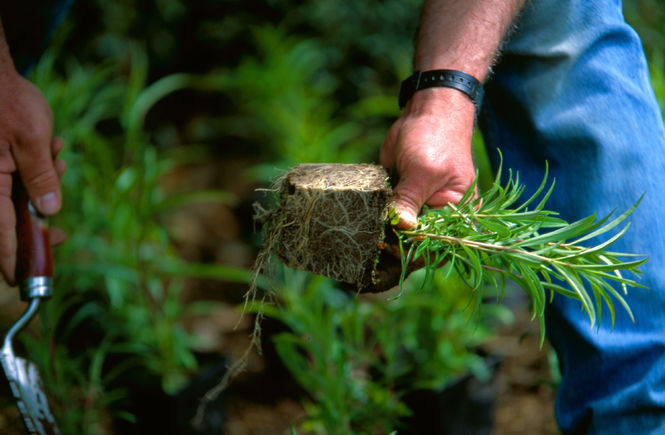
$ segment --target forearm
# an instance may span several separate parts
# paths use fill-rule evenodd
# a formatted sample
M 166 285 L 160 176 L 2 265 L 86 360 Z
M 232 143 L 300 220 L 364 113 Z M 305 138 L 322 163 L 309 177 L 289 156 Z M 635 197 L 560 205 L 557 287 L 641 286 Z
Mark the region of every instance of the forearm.
M 467 72 L 482 82 L 486 79 L 502 40 L 510 28 L 513 21 L 523 5 L 524 0 L 425 0 L 423 7 L 414 62 L 414 69 L 422 71 L 437 69 L 451 69 Z
M 400 217 L 399 226 L 404 229 L 417 225 L 417 216 L 423 204 L 439 207 L 458 202 L 473 182 L 475 174 L 471 153 L 471 141 L 475 117 L 475 108 L 471 98 L 458 90 L 447 87 L 429 87 L 415 92 L 407 102 L 401 115 L 389 131 L 381 151 L 381 163 L 388 168 L 396 167 L 401 179 L 395 189 L 395 207 Z M 462 71 L 481 81 L 486 79 L 501 43 L 525 0 L 425 0 L 422 14 L 414 64 L 414 70 L 424 71 L 440 69 L 450 69 Z

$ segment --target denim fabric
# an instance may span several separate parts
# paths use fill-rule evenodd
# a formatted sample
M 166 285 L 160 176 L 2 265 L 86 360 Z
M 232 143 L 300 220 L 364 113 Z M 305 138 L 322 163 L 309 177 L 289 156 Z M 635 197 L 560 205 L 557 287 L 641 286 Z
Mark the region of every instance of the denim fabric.
M 632 225 L 625 235 L 611 250 L 647 254 L 649 258 L 640 281 L 651 289 L 630 289 L 626 299 L 635 317 L 634 324 L 620 305 L 616 304 L 616 323 L 612 331 L 609 310 L 604 310 L 600 328 L 592 328 L 579 302 L 557 296 L 545 311 L 548 337 L 557 352 L 563 377 L 555 405 L 556 418 L 563 433 L 642 434 L 665 434 L 665 236 L 665 134 L 661 114 L 650 86 L 646 62 L 638 36 L 624 21 L 619 0 L 535 0 L 529 3 L 519 20 L 517 29 L 503 49 L 503 56 L 486 88 L 486 94 L 479 123 L 490 151 L 500 147 L 504 158 L 504 166 L 518 170 L 528 192 L 536 189 L 543 177 L 545 161 L 549 162 L 551 175 L 556 179 L 556 188 L 546 207 L 559 212 L 564 219 L 573 220 L 595 213 L 601 217 L 615 210 L 619 213 L 630 207 L 645 192 L 645 198 L 631 218 Z

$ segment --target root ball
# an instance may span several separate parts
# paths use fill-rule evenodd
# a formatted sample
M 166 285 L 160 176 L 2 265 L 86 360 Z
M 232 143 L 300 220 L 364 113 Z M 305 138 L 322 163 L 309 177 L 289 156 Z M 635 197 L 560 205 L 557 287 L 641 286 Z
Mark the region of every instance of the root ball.
M 376 270 L 381 242 L 384 237 L 384 227 L 392 192 L 387 183 L 388 177 L 386 171 L 380 166 L 365 164 L 302 164 L 292 168 L 277 183 L 279 205 L 269 215 L 268 231 L 276 246 L 275 250 L 278 256 L 287 266 L 319 274 L 356 286 L 359 290 L 376 285 Z

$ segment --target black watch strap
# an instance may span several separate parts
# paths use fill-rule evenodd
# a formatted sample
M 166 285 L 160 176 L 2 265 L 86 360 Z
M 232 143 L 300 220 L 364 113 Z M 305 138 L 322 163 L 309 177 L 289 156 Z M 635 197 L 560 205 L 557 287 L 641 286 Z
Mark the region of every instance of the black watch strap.
M 401 110 L 410 99 L 416 91 L 423 89 L 434 87 L 448 87 L 456 89 L 468 95 L 478 108 L 482 100 L 484 91 L 482 85 L 477 79 L 470 75 L 460 71 L 452 70 L 432 70 L 423 72 L 418 71 L 402 82 L 399 97 L 399 106 Z

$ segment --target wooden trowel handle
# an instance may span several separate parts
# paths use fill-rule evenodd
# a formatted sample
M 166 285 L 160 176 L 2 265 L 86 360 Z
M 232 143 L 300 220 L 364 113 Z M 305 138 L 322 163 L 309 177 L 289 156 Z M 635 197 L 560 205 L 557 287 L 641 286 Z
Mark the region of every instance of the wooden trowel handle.
M 48 231 L 48 222 L 46 218 L 37 212 L 30 202 L 27 193 L 19 176 L 17 172 L 13 176 L 12 198 L 16 212 L 17 224 L 17 259 L 15 280 L 21 286 L 35 278 L 53 278 L 53 264 Z

